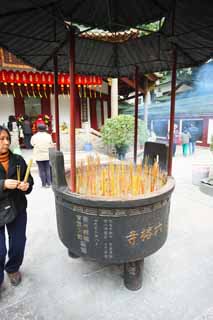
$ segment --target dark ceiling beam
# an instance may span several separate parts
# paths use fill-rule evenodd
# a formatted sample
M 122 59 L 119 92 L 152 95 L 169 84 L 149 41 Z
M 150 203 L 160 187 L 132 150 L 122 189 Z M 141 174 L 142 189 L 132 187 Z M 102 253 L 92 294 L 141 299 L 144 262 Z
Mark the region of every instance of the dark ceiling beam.
M 32 8 L 23 9 L 19 11 L 20 10 L 16 11 L 12 11 L 2 14 L 0 14 L 0 18 L 9 17 L 9 16 L 18 15 L 22 15 L 26 13 L 31 12 L 35 10 L 38 10 L 38 7 L 30 7 Z M 48 3 L 50 4 L 39 7 L 39 9 L 45 9 L 54 4 L 56 3 Z
M 131 80 L 126 77 L 123 77 L 119 78 L 119 79 L 131 87 L 135 89 L 135 81 L 133 80 Z M 139 92 L 143 93 L 143 94 L 145 93 L 144 89 L 139 86 L 138 88 Z
M 43 10 L 45 13 L 49 15 L 49 17 L 62 24 L 63 23 L 64 25 L 64 18 L 62 14 L 61 15 L 61 11 L 58 10 L 58 13 L 59 11 L 61 17 L 59 19 L 59 16 L 55 14 L 56 10 L 53 11 L 52 9 L 56 9 L 57 7 L 55 6 L 59 3 L 55 2 L 49 3 L 48 5 L 44 6 L 37 5 L 37 0 L 28 0 L 32 3 L 36 6 L 37 6 L 37 9 Z M 58 1 L 60 3 L 61 1 L 62 0 Z
M 185 50 L 177 44 L 175 44 L 176 47 L 178 51 L 179 51 L 189 59 L 191 60 L 189 61 L 193 61 L 193 63 L 195 63 L 196 65 L 197 61 L 193 59 L 191 55 L 189 53 L 185 52 Z
M 163 5 L 159 3 L 158 0 L 152 0 L 159 9 L 164 13 L 168 11 L 168 9 L 167 9 L 163 6 L 161 6 Z
M 111 31 L 112 21 L 111 13 L 112 15 L 111 10 L 111 1 L 109 0 L 105 1 L 107 2 L 107 13 L 108 15 L 109 27 Z
M 0 31 L 0 35 L 1 34 L 14 37 L 25 39 L 36 41 L 39 41 L 47 43 L 56 43 L 56 44 L 60 42 L 56 41 L 45 39 L 33 37 L 21 34 L 18 34 L 4 31 Z
M 83 2 L 84 4 L 85 0 L 79 0 L 71 10 L 71 17 L 69 18 L 72 18 L 72 15 L 79 9 Z
M 60 45 L 54 50 L 52 52 L 46 60 L 40 65 L 38 69 L 42 69 L 50 60 L 52 60 L 55 55 L 57 55 L 58 51 L 67 43 L 68 39 L 68 34 L 66 38 L 66 39 L 62 41 Z

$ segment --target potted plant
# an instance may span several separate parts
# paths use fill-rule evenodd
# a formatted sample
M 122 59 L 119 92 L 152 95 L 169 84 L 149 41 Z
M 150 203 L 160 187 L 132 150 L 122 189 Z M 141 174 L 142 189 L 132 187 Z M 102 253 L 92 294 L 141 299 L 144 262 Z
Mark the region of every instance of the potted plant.
M 118 157 L 120 160 L 124 159 L 129 146 L 133 144 L 134 136 L 134 117 L 130 115 L 119 115 L 119 116 L 106 120 L 105 124 L 102 128 L 101 131 L 103 142 L 108 145 L 112 145 L 115 147 Z M 147 137 L 146 129 L 142 121 L 140 119 L 138 122 L 139 141 L 141 145 L 144 143 Z

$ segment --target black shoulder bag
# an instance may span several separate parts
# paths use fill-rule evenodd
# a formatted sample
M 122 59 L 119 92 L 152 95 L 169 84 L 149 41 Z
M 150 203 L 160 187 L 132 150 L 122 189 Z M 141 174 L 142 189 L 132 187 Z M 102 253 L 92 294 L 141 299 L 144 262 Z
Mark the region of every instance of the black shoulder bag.
M 18 213 L 15 207 L 14 202 L 11 198 L 7 197 L 8 198 L 2 199 L 0 201 L 0 227 L 5 226 L 3 225 L 8 224 L 12 222 L 16 217 Z

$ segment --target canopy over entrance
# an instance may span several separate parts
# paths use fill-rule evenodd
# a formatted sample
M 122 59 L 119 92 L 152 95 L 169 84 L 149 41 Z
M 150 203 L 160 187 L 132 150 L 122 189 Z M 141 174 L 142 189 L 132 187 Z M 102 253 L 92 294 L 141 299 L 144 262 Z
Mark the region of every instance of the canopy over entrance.
M 58 60 L 58 72 L 68 72 L 69 68 L 67 26 L 71 23 L 75 25 L 81 25 L 80 32 L 76 34 L 75 61 L 75 73 L 115 77 L 128 76 L 134 73 L 134 65 L 139 66 L 139 72 L 146 73 L 171 69 L 171 51 L 175 45 L 177 52 L 177 68 L 199 65 L 211 58 L 213 46 L 213 26 L 212 22 L 213 8 L 211 0 L 181 0 L 177 1 L 171 0 L 145 0 L 141 1 L 135 0 L 130 1 L 118 0 L 114 1 L 106 0 L 86 0 L 60 1 L 36 0 L 29 1 L 24 0 L 16 2 L 0 1 L 0 45 L 39 70 L 53 71 L 54 67 L 52 58 L 57 52 Z M 109 42 L 100 40 L 100 37 L 90 39 L 84 33 L 89 31 L 106 30 L 114 33 L 120 31 L 128 30 L 133 27 L 137 29 L 145 28 L 144 24 L 159 20 L 159 31 L 135 39 L 129 38 L 123 42 Z

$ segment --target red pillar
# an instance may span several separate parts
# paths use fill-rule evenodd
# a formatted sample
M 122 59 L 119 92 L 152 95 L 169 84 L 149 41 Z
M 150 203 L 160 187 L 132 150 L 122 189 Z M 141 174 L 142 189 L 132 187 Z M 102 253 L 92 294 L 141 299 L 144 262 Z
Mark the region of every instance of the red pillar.
M 56 137 L 56 146 L 57 150 L 60 150 L 60 141 L 59 124 L 59 107 L 58 90 L 58 62 L 57 55 L 55 55 L 54 58 L 54 93 L 55 111 L 55 119 Z
M 137 144 L 138 128 L 138 66 L 136 66 L 135 71 L 135 117 L 134 134 L 134 162 L 136 165 L 137 159 Z
M 170 117 L 170 125 L 169 142 L 169 146 L 168 165 L 168 175 L 171 176 L 172 174 L 172 166 L 173 150 L 173 146 L 174 128 L 175 108 L 176 87 L 176 77 L 177 59 L 177 53 L 175 48 L 173 51 L 173 61 L 172 74 L 171 93 L 171 98 Z
M 15 98 L 14 96 L 14 103 L 15 115 L 17 116 L 25 114 L 24 98 L 19 95 L 21 94 L 17 94 Z
M 76 100 L 75 73 L 75 34 L 74 29 L 71 28 L 70 31 L 70 63 L 69 67 L 70 75 L 70 162 L 71 166 L 70 171 L 70 187 L 72 192 L 76 192 L 76 166 L 75 145 L 75 112 Z
M 48 91 L 47 93 L 47 97 L 42 97 L 41 100 L 41 113 L 44 114 L 50 115 L 51 114 L 50 99 L 50 95 Z

